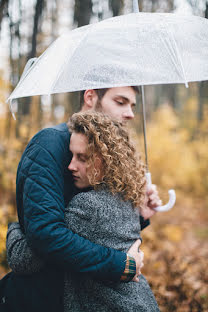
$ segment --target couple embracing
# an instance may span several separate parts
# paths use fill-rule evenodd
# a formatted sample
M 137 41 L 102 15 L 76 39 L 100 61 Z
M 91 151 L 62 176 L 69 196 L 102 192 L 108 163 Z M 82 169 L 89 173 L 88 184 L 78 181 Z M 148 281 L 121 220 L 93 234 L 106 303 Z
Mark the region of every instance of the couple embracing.
M 140 271 L 143 264 L 143 254 L 138 248 L 141 242 L 140 231 L 149 224 L 148 217 L 154 214 L 154 208 L 161 204 L 156 190 L 152 188 L 146 191 L 144 168 L 129 137 L 128 132 L 123 124 L 134 117 L 133 111 L 136 101 L 137 87 L 120 87 L 111 89 L 87 90 L 81 93 L 82 112 L 73 115 L 67 125 L 63 124 L 40 131 L 30 142 L 24 152 L 18 168 L 17 177 L 17 204 L 19 223 L 10 224 L 7 240 L 8 261 L 13 271 L 2 280 L 1 305 L 5 311 L 159 311 L 156 301 L 147 282 Z

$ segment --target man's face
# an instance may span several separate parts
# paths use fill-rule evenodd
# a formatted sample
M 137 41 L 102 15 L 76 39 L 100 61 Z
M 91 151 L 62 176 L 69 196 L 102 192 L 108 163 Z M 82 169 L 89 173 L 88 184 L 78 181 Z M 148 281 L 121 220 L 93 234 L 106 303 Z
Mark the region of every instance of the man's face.
M 117 119 L 118 121 L 125 122 L 134 118 L 134 113 L 133 111 L 136 105 L 136 94 L 135 90 L 131 87 L 116 87 L 114 88 L 108 89 L 101 100 L 101 101 L 97 100 L 97 104 L 95 106 L 95 110 L 100 111 L 108 115 L 113 118 Z

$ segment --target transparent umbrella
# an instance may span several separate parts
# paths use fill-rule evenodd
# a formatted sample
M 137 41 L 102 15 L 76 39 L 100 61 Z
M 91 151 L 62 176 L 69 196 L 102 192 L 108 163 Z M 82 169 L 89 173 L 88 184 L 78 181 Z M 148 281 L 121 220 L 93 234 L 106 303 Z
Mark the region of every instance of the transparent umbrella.
M 36 95 L 45 95 L 89 89 L 108 88 L 112 87 L 138 85 L 142 86 L 156 84 L 183 83 L 187 86 L 189 81 L 200 81 L 208 79 L 208 19 L 194 16 L 185 16 L 167 13 L 133 13 L 108 19 L 101 22 L 78 28 L 60 37 L 38 58 L 32 60 L 9 98 L 12 108 L 12 100 L 17 98 Z M 175 192 L 171 190 L 168 204 L 157 209 L 161 211 L 170 209 L 175 203 Z M 134 1 L 135 10 L 136 6 Z
M 133 85 L 144 85 L 178 83 L 183 83 L 187 85 L 189 81 L 199 81 L 208 79 L 208 19 L 194 16 L 184 16 L 167 13 L 134 13 L 112 18 L 93 24 L 76 29 L 58 38 L 32 65 L 21 80 L 10 96 L 9 100 L 22 97 L 37 95 L 44 95 L 81 90 L 92 88 L 102 88 Z

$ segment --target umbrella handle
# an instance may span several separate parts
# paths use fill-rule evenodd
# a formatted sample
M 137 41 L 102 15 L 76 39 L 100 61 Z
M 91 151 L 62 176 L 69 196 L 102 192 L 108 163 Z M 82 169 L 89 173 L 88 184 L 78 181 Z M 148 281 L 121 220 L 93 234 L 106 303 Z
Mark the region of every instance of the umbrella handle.
M 174 190 L 172 189 L 168 191 L 169 195 L 169 200 L 167 204 L 165 205 L 156 207 L 154 210 L 157 211 L 161 212 L 170 210 L 174 205 L 176 200 L 176 195 Z M 152 183 L 151 178 L 151 174 L 152 173 L 148 172 L 146 174 L 147 185 L 151 185 Z

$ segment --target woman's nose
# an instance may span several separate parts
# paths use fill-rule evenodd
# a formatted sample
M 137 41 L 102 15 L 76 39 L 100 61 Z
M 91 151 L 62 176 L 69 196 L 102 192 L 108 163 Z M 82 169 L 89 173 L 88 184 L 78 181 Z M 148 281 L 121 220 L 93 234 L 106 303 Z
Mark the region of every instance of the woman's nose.
M 76 171 L 76 164 L 74 159 L 73 157 L 68 167 L 69 170 L 72 171 Z

